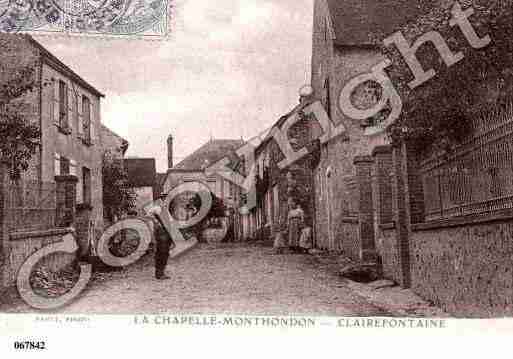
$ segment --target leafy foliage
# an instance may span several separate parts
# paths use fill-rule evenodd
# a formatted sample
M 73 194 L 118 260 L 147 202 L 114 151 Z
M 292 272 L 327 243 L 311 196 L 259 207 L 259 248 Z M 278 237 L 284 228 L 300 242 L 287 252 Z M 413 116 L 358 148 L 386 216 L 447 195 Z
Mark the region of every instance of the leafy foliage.
M 510 100 L 513 87 L 513 41 L 513 0 L 466 0 L 464 9 L 471 5 L 475 12 L 469 19 L 480 37 L 490 36 L 492 40 L 489 45 L 481 49 L 472 48 L 458 27 L 449 27 L 450 11 L 455 1 L 440 0 L 427 3 L 425 16 L 401 29 L 404 36 L 412 43 L 420 36 L 430 31 L 438 31 L 446 40 L 453 52 L 461 51 L 464 55 L 464 59 L 451 67 L 446 67 L 435 48 L 429 45 L 423 45 L 416 54 L 425 69 L 434 68 L 438 75 L 414 90 L 407 87 L 412 78 L 411 72 L 398 50 L 393 46 L 382 48 L 384 54 L 391 59 L 393 64 L 389 69 L 389 75 L 403 99 L 404 108 L 401 118 L 389 128 L 389 134 L 394 141 L 405 139 L 416 144 L 418 148 L 424 148 L 428 145 L 438 145 L 446 149 L 451 148 L 458 143 L 472 131 L 471 118 L 487 108 L 500 106 Z
M 103 187 L 103 196 L 104 214 L 107 219 L 112 222 L 116 219 L 127 213 L 131 210 L 135 209 L 136 193 L 129 185 L 127 172 L 123 165 L 122 160 L 115 158 L 110 151 L 106 151 L 103 155 L 102 167 Z
M 4 34 L 0 36 L 0 48 L 2 48 L 2 59 L 0 63 L 0 136 L 2 140 L 0 144 L 0 161 L 8 168 L 10 178 L 16 180 L 20 178 L 22 173 L 29 168 L 31 158 L 37 151 L 40 140 L 40 130 L 38 124 L 34 123 L 36 109 L 33 101 L 28 101 L 26 97 L 40 85 L 36 77 L 37 58 L 27 45 L 23 37 Z

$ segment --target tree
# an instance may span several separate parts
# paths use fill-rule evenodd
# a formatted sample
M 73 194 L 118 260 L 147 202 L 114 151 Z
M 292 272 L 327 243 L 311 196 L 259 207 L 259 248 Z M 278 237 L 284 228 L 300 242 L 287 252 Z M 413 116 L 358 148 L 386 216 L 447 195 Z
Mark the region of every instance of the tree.
M 0 139 L 0 162 L 7 167 L 11 180 L 18 180 L 23 172 L 29 168 L 31 158 L 37 151 L 40 141 L 40 129 L 36 122 L 37 116 L 35 102 L 26 100 L 30 93 L 41 87 L 36 75 L 37 57 L 27 40 L 24 36 L 4 34 L 0 34 L 0 47 L 2 51 L 0 62 Z
M 513 35 L 513 0 L 473 0 L 466 3 L 476 11 L 469 19 L 479 35 L 489 35 L 492 43 L 481 49 L 473 49 L 457 28 L 448 25 L 454 1 L 440 1 L 426 2 L 424 16 L 412 23 L 406 25 L 401 31 L 410 42 L 430 31 L 439 31 L 454 51 L 463 51 L 464 59 L 454 66 L 448 67 L 441 61 L 438 53 L 430 46 L 424 46 L 416 53 L 426 68 L 433 67 L 437 74 L 435 78 L 415 89 L 410 89 L 407 84 L 411 79 L 411 73 L 400 53 L 392 46 L 382 48 L 384 55 L 391 59 L 393 64 L 388 70 L 388 74 L 400 92 L 404 105 L 402 116 L 387 130 L 395 143 L 405 139 L 414 144 L 420 149 L 427 149 L 432 145 L 450 150 L 473 131 L 469 119 L 484 111 L 499 107 L 510 101 L 513 93 L 513 43 L 511 39 Z M 382 38 L 388 35 L 380 34 Z
M 130 211 L 135 209 L 136 192 L 129 187 L 128 176 L 121 159 L 115 158 L 110 151 L 106 151 L 103 155 L 102 164 L 103 190 L 103 201 L 105 217 L 111 222 L 114 222 L 116 219 Z

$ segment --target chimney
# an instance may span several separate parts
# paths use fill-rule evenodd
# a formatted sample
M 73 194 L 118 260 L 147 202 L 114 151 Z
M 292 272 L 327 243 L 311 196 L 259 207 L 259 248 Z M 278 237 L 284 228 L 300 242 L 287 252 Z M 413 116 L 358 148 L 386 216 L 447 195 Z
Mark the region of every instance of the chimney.
M 305 85 L 300 89 L 299 96 L 300 94 L 299 103 L 302 105 L 304 105 L 312 101 L 313 101 L 313 96 L 314 92 L 313 88 L 309 85 Z
M 168 169 L 174 168 L 173 167 L 173 136 L 171 135 L 169 135 L 167 139 L 168 160 Z

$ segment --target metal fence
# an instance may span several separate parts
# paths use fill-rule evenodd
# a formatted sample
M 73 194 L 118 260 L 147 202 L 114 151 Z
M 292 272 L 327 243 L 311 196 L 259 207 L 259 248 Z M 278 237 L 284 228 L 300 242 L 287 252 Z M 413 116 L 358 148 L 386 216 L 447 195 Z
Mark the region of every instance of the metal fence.
M 56 184 L 51 182 L 23 181 L 16 183 L 7 181 L 4 185 L 4 219 L 7 232 L 45 230 L 50 229 L 55 227 L 56 206 Z
M 474 131 L 472 137 L 456 149 L 454 153 L 449 156 L 434 155 L 423 162 L 421 172 L 424 190 L 426 214 L 426 220 L 431 220 L 461 216 L 491 213 L 502 210 L 513 209 L 513 103 L 486 111 L 472 119 Z

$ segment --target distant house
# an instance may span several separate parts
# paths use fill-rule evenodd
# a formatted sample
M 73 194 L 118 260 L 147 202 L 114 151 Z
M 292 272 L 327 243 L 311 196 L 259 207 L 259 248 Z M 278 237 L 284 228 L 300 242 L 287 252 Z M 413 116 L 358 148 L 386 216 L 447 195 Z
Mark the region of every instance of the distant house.
M 180 184 L 191 182 L 200 182 L 204 184 L 219 198 L 226 204 L 233 207 L 238 200 L 236 193 L 237 189 L 236 185 L 218 175 L 207 175 L 204 170 L 209 166 L 214 164 L 224 157 L 233 153 L 245 143 L 242 139 L 237 140 L 229 139 L 212 139 L 198 149 L 175 166 L 168 169 L 163 185 L 163 192 L 167 193 Z M 170 142 L 168 139 L 168 146 L 172 146 L 172 136 Z M 168 155 L 172 153 L 172 148 L 168 149 Z M 168 162 L 172 166 L 172 157 Z
M 164 193 L 164 183 L 166 179 L 167 175 L 167 173 L 159 173 L 159 171 L 156 175 L 155 198 L 156 197 L 158 197 Z
M 117 134 L 106 126 L 102 124 L 100 130 L 100 134 L 102 150 L 102 154 L 108 152 L 115 158 L 119 159 L 123 158 L 129 146 L 129 144 L 127 140 Z
M 310 152 L 306 156 L 284 168 L 280 168 L 279 163 L 284 159 L 284 155 L 276 139 L 272 134 L 277 129 L 282 130 L 289 119 L 293 116 L 297 116 L 302 109 L 310 103 L 304 96 L 298 105 L 289 112 L 281 117 L 272 127 L 267 135 L 255 150 L 255 174 L 256 206 L 249 209 L 249 213 L 242 214 L 236 211 L 235 226 L 235 235 L 237 240 L 247 240 L 251 239 L 272 240 L 279 233 L 285 234 L 287 230 L 287 217 L 291 200 L 299 204 L 305 212 L 305 224 L 312 228 L 314 216 L 314 198 L 312 168 L 317 163 L 316 148 L 311 138 L 319 131 L 318 126 L 313 126 L 309 119 L 300 119 L 288 130 L 289 140 L 294 151 L 305 148 Z M 248 173 L 249 169 L 244 167 L 244 172 Z
M 136 201 L 136 209 L 139 211 L 149 202 L 155 199 L 157 195 L 156 190 L 157 181 L 156 168 L 156 163 L 154 158 L 126 158 L 124 161 L 128 176 L 129 185 L 135 192 L 137 196 Z

